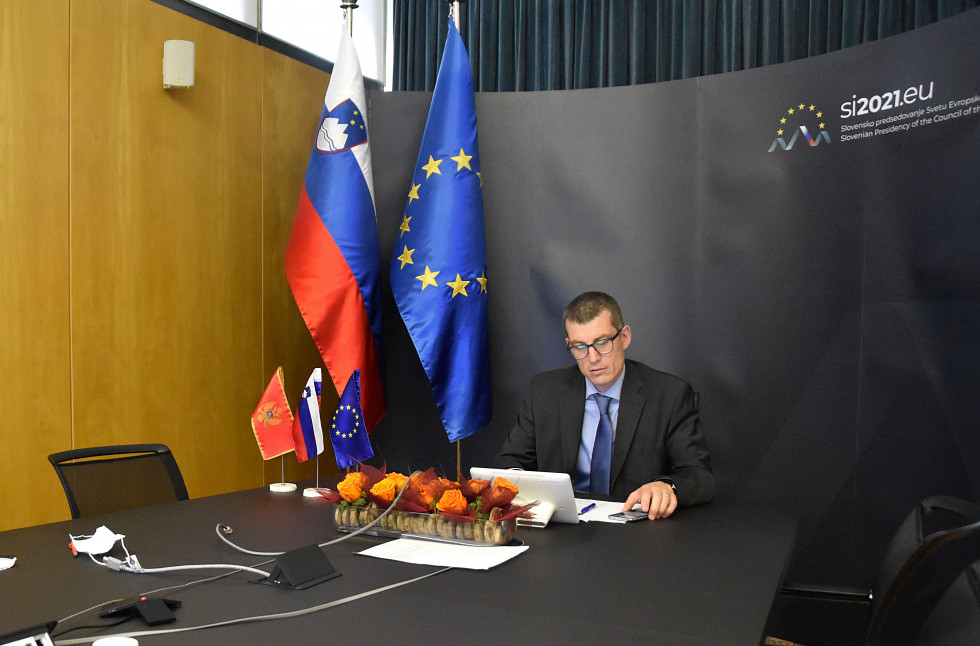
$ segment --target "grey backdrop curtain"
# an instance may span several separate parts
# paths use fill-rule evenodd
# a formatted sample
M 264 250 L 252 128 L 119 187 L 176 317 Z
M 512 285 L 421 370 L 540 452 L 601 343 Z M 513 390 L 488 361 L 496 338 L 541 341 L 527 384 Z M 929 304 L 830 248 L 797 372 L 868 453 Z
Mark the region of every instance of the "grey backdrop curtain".
M 980 4 L 978 0 L 470 0 L 460 3 L 460 31 L 468 50 L 476 91 L 554 90 L 629 85 L 679 79 L 745 69 L 803 58 L 890 36 L 947 18 Z M 397 90 L 433 90 L 446 38 L 449 3 L 444 0 L 394 0 L 394 59 L 393 88 Z

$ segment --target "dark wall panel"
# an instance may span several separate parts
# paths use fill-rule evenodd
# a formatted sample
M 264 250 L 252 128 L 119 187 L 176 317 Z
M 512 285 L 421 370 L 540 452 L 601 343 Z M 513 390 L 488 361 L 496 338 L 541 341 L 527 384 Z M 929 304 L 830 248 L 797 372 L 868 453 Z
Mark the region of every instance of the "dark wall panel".
M 720 486 L 718 500 L 796 508 L 803 521 L 791 576 L 833 583 L 870 584 L 871 571 L 890 533 L 916 500 L 937 493 L 980 499 L 980 412 L 975 394 L 980 386 L 980 202 L 975 181 L 980 162 L 980 79 L 976 74 L 980 9 L 952 19 L 881 41 L 793 63 L 684 81 L 598 90 L 477 95 L 488 251 L 494 416 L 489 428 L 462 442 L 463 467 L 490 462 L 513 422 L 531 376 L 539 371 L 568 364 L 560 327 L 561 310 L 572 297 L 588 288 L 608 291 L 619 299 L 635 335 L 630 356 L 686 378 L 702 393 L 702 412 Z M 372 436 L 379 454 L 394 469 L 434 466 L 453 473 L 456 449 L 446 439 L 421 368 L 388 292 L 385 327 L 389 414 Z M 391 256 L 430 99 L 428 93 L 372 94 L 371 135 L 383 259 Z M 876 111 L 851 117 L 843 104 L 863 98 Z M 904 103 L 886 109 L 887 96 Z

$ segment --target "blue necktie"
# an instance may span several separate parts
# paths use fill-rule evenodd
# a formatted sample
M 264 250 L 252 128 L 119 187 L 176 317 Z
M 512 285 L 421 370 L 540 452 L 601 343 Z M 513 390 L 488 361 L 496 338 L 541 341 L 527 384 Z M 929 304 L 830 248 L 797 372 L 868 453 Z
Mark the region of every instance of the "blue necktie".
M 609 494 L 610 478 L 610 468 L 612 445 L 612 423 L 609 413 L 610 397 L 597 393 L 593 396 L 599 408 L 600 415 L 593 448 L 590 475 L 590 489 L 592 493 Z

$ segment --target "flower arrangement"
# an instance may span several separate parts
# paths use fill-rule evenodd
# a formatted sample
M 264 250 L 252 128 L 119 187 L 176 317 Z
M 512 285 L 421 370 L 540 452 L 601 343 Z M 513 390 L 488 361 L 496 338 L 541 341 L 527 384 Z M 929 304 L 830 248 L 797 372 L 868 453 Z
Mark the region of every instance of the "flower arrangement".
M 504 478 L 489 480 L 459 478 L 457 482 L 438 476 L 433 468 L 407 476 L 361 464 L 361 471 L 348 473 L 335 490 L 318 489 L 321 498 L 335 504 L 334 519 L 339 530 L 349 531 L 362 527 L 381 517 L 373 534 L 394 536 L 406 534 L 464 542 L 503 544 L 511 540 L 516 530 L 516 519 L 537 503 L 518 505 L 512 503 L 520 490 Z M 382 516 L 394 503 L 394 508 Z M 404 485 L 404 493 L 397 497 Z

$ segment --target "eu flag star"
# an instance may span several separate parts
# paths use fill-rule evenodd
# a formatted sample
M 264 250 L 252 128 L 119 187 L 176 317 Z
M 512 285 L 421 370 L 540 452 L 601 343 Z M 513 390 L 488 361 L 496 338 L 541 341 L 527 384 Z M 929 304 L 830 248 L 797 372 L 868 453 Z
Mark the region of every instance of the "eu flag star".
M 465 288 L 471 282 L 466 280 L 462 280 L 459 274 L 457 272 L 455 281 L 447 282 L 446 285 L 452 288 L 453 292 L 451 298 L 453 298 L 460 293 L 465 296 L 468 296 Z
M 413 264 L 412 255 L 415 251 L 414 249 L 410 250 L 404 245 L 404 251 L 397 259 L 401 261 L 401 269 L 403 269 L 406 264 Z
M 413 184 L 408 196 L 409 198 L 409 206 L 414 199 L 419 199 L 418 191 L 421 185 Z
M 439 286 L 435 279 L 440 272 L 438 271 L 432 272 L 428 266 L 425 266 L 425 274 L 417 276 L 415 277 L 422 282 L 421 290 L 424 290 L 428 286 Z
M 443 160 L 435 160 L 430 154 L 428 163 L 422 167 L 426 172 L 426 180 L 433 174 L 441 174 L 439 167 Z
M 461 171 L 464 168 L 471 170 L 470 161 L 473 157 L 465 154 L 463 148 L 460 148 L 459 155 L 450 158 L 457 163 L 457 172 Z

